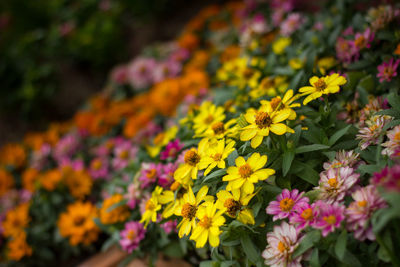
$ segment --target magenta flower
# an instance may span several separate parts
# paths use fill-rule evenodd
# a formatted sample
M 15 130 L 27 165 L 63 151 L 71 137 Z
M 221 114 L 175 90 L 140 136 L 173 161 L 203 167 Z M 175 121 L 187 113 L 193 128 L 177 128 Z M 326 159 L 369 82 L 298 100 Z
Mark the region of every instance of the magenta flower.
M 162 166 L 161 164 L 149 163 L 142 163 L 142 166 L 140 175 L 138 179 L 141 183 L 141 189 L 146 188 L 152 184 L 156 183 L 158 178 L 160 177 Z
M 335 47 L 338 60 L 345 63 L 350 63 L 358 59 L 358 55 L 359 55 L 358 51 L 353 42 L 345 39 L 341 37 L 339 37 L 336 42 L 336 46 Z
M 178 164 L 170 163 L 169 163 L 162 166 L 162 170 L 161 173 L 159 177 L 158 184 L 165 189 L 170 187 L 174 181 L 174 173 L 177 168 L 178 168 Z
M 384 187 L 386 189 L 385 190 L 389 191 L 400 192 L 400 165 L 396 165 L 390 168 L 386 167 L 383 169 L 378 173 L 374 173 L 374 175 L 371 180 L 371 184 Z
M 347 167 L 341 167 L 336 169 L 330 169 L 321 173 L 320 176 L 319 186 L 314 188 L 315 190 L 319 190 L 319 198 L 330 204 L 335 202 L 339 202 L 343 200 L 347 192 L 358 182 L 360 174 L 354 172 L 354 169 Z
M 133 62 L 129 64 L 128 69 L 128 79 L 133 87 L 136 89 L 141 89 L 150 86 L 153 82 L 153 73 L 154 69 L 156 66 L 156 62 L 154 59 L 150 58 L 146 58 L 138 57 Z
M 43 144 L 39 150 L 33 151 L 31 161 L 31 167 L 36 169 L 40 171 L 41 170 L 42 170 L 48 161 L 49 157 L 49 156 L 51 153 L 51 147 L 49 144 L 45 143 L 46 144 Z
M 137 205 L 140 199 L 142 191 L 140 190 L 139 185 L 139 184 L 134 182 L 128 185 L 127 192 L 124 196 L 124 197 L 127 201 L 127 206 L 132 209 L 134 209 Z
M 319 217 L 318 215 L 316 222 L 311 226 L 313 227 L 322 230 L 322 236 L 325 237 L 330 233 L 335 231 L 335 229 L 340 228 L 341 222 L 345 219 L 344 214 L 345 210 L 345 206 L 337 203 L 331 204 L 322 201 L 318 201 L 315 203 L 318 210 Z
M 89 171 L 90 176 L 94 179 L 98 179 L 102 178 L 103 179 L 107 179 L 109 174 L 109 169 L 108 171 L 109 165 L 107 158 L 103 158 L 99 157 L 93 159 L 90 164 Z
M 303 16 L 301 14 L 297 13 L 291 13 L 281 24 L 280 29 L 280 33 L 285 36 L 289 36 L 294 32 L 301 27 L 305 20 Z
M 315 203 L 311 204 L 307 203 L 303 203 L 299 205 L 298 204 L 295 211 L 290 218 L 290 222 L 291 224 L 295 224 L 296 226 L 297 231 L 299 231 L 307 227 L 307 226 L 315 224 L 316 220 L 318 216 L 318 211 L 316 208 Z
M 172 221 L 167 221 L 161 224 L 160 223 L 160 227 L 164 230 L 166 234 L 169 234 L 173 232 L 176 232 L 177 222 L 176 220 L 170 220 Z
M 128 69 L 126 65 L 119 65 L 112 69 L 111 74 L 111 81 L 119 85 L 123 85 L 127 83 L 128 79 Z
M 278 219 L 283 219 L 288 217 L 290 218 L 298 207 L 298 205 L 308 204 L 309 200 L 307 197 L 303 197 L 303 192 L 299 193 L 297 189 L 290 191 L 288 189 L 284 189 L 281 194 L 277 196 L 277 200 L 270 202 L 266 209 L 266 214 L 275 215 L 272 220 L 274 221 Z
M 374 32 L 372 32 L 370 28 L 368 28 L 362 33 L 356 33 L 355 35 L 354 46 L 359 50 L 361 50 L 365 48 L 370 48 L 371 46 L 372 41 L 373 41 L 375 36 Z
M 154 82 L 159 82 L 167 78 L 172 78 L 177 76 L 180 72 L 182 68 L 181 62 L 170 60 L 163 62 L 157 64 L 155 68 L 153 73 L 154 77 Z
M 125 225 L 125 229 L 122 231 L 120 233 L 121 238 L 119 242 L 123 250 L 128 252 L 129 253 L 130 253 L 138 247 L 140 243 L 140 241 L 144 239 L 146 231 L 144 227 L 141 223 L 134 221 L 130 221 L 132 222 L 127 222 Z
M 59 163 L 59 168 L 61 169 L 66 168 L 70 168 L 75 171 L 80 171 L 84 169 L 84 163 L 82 159 L 78 158 L 73 160 L 69 158 L 63 158 Z
M 63 138 L 59 140 L 55 147 L 53 152 L 53 156 L 58 162 L 65 158 L 68 158 L 72 156 L 78 149 L 80 145 L 80 141 L 76 135 L 72 134 L 68 134 L 63 137 Z
M 384 82 L 385 81 L 390 82 L 392 78 L 397 76 L 397 69 L 400 62 L 400 59 L 397 59 L 395 62 L 393 57 L 388 61 L 384 62 L 380 65 L 378 67 L 378 72 L 377 77 L 381 79 L 379 79 L 380 82 Z
M 134 159 L 136 156 L 138 149 L 137 147 L 132 145 L 130 141 L 123 141 L 115 144 L 114 153 L 114 157 L 112 160 L 112 165 L 115 170 L 120 170 L 124 168 L 128 165 L 129 161 Z
M 161 152 L 160 157 L 161 160 L 174 159 L 175 159 L 178 154 L 180 151 L 184 146 L 179 139 L 175 139 L 174 141 L 169 142 L 163 151 Z
M 372 226 L 370 222 L 370 218 L 376 210 L 384 208 L 387 206 L 384 200 L 380 196 L 377 190 L 375 185 L 369 185 L 354 192 L 352 195 L 354 202 L 350 203 L 346 211 L 347 220 L 346 221 L 348 230 L 354 232 L 354 237 L 362 242 L 366 239 L 375 240 L 375 236 L 372 230 Z
M 300 263 L 302 259 L 302 255 L 295 258 L 291 257 L 293 253 L 300 243 L 303 238 L 299 235 L 294 226 L 288 224 L 284 220 L 280 226 L 274 226 L 274 231 L 267 234 L 267 241 L 268 245 L 264 251 L 262 252 L 262 256 L 265 260 L 265 264 L 272 267 L 279 267 L 283 266 L 290 267 L 301 267 Z
M 189 58 L 190 54 L 189 50 L 182 48 L 177 47 L 176 51 L 172 52 L 170 56 L 169 55 L 169 60 L 177 61 L 180 62 L 184 61 Z

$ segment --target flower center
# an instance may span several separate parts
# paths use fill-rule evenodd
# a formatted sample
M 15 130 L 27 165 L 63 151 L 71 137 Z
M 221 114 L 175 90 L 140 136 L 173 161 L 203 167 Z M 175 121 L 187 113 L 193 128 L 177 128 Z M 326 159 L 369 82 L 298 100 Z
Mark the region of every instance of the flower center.
M 272 99 L 271 99 L 270 103 L 273 110 L 276 110 L 280 103 L 281 103 L 281 99 L 278 95 L 277 97 L 275 97 Z M 280 110 L 284 107 L 283 106 L 282 104 L 278 110 Z
M 218 153 L 214 154 L 216 155 L 210 156 L 212 157 L 214 161 L 220 161 L 222 158 L 222 154 Z
M 269 127 L 272 123 L 272 120 L 268 113 L 264 112 L 257 112 L 255 120 L 256 125 L 261 129 Z
M 204 216 L 199 222 L 198 224 L 202 227 L 207 229 L 211 227 L 212 223 L 212 219 L 207 216 Z
M 221 134 L 223 134 L 225 132 L 224 125 L 222 122 L 217 122 L 212 125 L 212 129 L 216 135 Z
M 390 66 L 386 67 L 385 67 L 383 71 L 384 75 L 387 77 L 392 77 L 394 73 L 394 71 L 392 67 Z
M 214 121 L 214 117 L 210 114 L 209 116 L 204 119 L 204 123 L 207 124 L 209 124 L 213 122 Z
M 366 41 L 365 37 L 361 35 L 362 36 L 360 36 L 356 39 L 354 43 L 356 47 L 358 47 L 360 49 L 364 48 L 365 46 L 366 48 Z
M 274 83 L 273 83 L 272 79 L 268 78 L 266 78 L 262 80 L 261 83 L 261 87 L 264 89 L 268 89 L 272 87 L 273 87 Z
M 301 214 L 301 217 L 306 220 L 308 221 L 313 219 L 313 213 L 312 208 L 308 208 L 304 210 L 303 210 Z
M 320 78 L 320 79 L 313 84 L 317 91 L 322 91 L 327 88 L 327 85 L 324 80 Z
M 171 148 L 168 152 L 168 156 L 170 157 L 174 157 L 178 151 L 176 148 Z
M 83 216 L 78 216 L 74 218 L 74 224 L 75 226 L 79 226 L 83 225 L 83 224 L 85 221 L 85 217 Z
M 123 150 L 120 154 L 120 158 L 123 159 L 128 159 L 129 155 L 129 154 L 128 150 Z
M 250 177 L 253 173 L 253 171 L 249 164 L 248 165 L 247 163 L 239 167 L 239 174 L 240 174 L 242 178 L 246 178 Z
M 278 250 L 282 253 L 287 249 L 283 242 L 279 241 L 278 246 L 277 245 Z
M 394 136 L 394 140 L 399 141 L 400 141 L 400 132 L 397 132 Z
M 290 198 L 285 198 L 280 201 L 280 206 L 281 210 L 286 212 L 291 211 L 291 210 L 294 205 L 294 200 Z
M 248 68 L 246 68 L 243 73 L 243 75 L 245 79 L 249 79 L 253 76 L 254 72 L 252 69 Z
M 198 153 L 193 149 L 186 152 L 184 158 L 185 163 L 190 165 L 192 166 L 196 166 L 199 162 L 201 158 L 200 157 Z
M 365 207 L 367 205 L 367 201 L 365 200 L 361 200 L 363 201 L 358 201 L 357 204 L 361 207 Z
M 126 238 L 132 241 L 133 240 L 136 238 L 136 232 L 132 229 L 130 229 L 126 236 Z
M 146 178 L 150 180 L 152 180 L 156 177 L 157 173 L 158 172 L 154 169 L 150 169 L 146 174 Z
M 102 166 L 102 161 L 99 159 L 95 159 L 92 164 L 92 168 L 95 170 L 99 170 Z
M 240 202 L 235 200 L 231 198 L 229 199 L 227 199 L 224 203 L 224 207 L 228 208 L 227 209 L 227 213 L 232 217 L 236 217 L 237 211 L 240 211 L 241 209 L 241 204 Z
M 147 210 L 151 210 L 151 211 L 155 209 L 155 206 L 152 200 L 150 198 L 146 203 L 145 209 Z
M 336 178 L 331 178 L 328 180 L 328 184 L 333 188 L 337 188 L 338 184 L 338 182 Z
M 334 215 L 330 215 L 328 216 L 324 216 L 323 219 L 325 222 L 331 225 L 335 224 L 336 222 L 336 217 Z
M 190 222 L 195 216 L 197 211 L 197 207 L 193 205 L 188 204 L 190 203 L 185 203 L 182 207 L 181 213 L 183 217 L 188 219 Z

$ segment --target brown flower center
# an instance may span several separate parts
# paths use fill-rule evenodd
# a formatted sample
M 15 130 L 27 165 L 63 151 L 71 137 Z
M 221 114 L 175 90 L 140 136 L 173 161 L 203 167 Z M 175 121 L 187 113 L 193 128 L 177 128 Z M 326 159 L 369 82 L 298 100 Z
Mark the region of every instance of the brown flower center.
M 272 120 L 268 113 L 264 112 L 257 112 L 255 119 L 255 122 L 259 129 L 267 128 L 268 127 L 272 124 Z
M 291 210 L 294 205 L 294 200 L 290 198 L 285 198 L 280 201 L 280 206 L 281 210 L 287 212 Z
M 126 236 L 128 238 L 126 239 L 133 240 L 136 238 L 136 232 L 132 229 L 130 229 Z
M 216 135 L 221 134 L 223 134 L 225 132 L 224 125 L 222 122 L 217 122 L 212 125 L 212 129 Z
M 361 35 L 355 40 L 355 42 L 354 43 L 356 47 L 358 47 L 360 49 L 364 48 L 365 46 L 366 48 L 367 43 L 365 37 Z
M 123 159 L 128 159 L 129 155 L 129 151 L 127 150 L 123 150 L 120 154 L 120 158 Z
M 239 174 L 240 174 L 242 178 L 249 178 L 253 173 L 253 171 L 249 164 L 247 164 L 247 163 L 239 167 Z
M 327 85 L 324 80 L 320 78 L 320 79 L 313 84 L 317 91 L 322 91 L 327 88 Z
M 76 216 L 74 219 L 74 224 L 75 226 L 79 226 L 83 225 L 83 224 L 85 221 L 85 217 L 80 215 L 81 216 Z
M 222 158 L 222 154 L 218 153 L 214 154 L 216 155 L 210 156 L 212 157 L 214 161 L 220 161 Z
M 193 149 L 186 152 L 184 158 L 185 163 L 190 165 L 192 166 L 196 166 L 199 162 L 201 158 L 199 154 Z
M 197 207 L 193 205 L 188 204 L 190 203 L 185 203 L 182 207 L 181 213 L 183 217 L 188 219 L 190 222 L 195 216 L 197 211 Z
M 102 166 L 102 161 L 99 159 L 95 159 L 92 163 L 92 168 L 95 170 L 99 170 Z
M 199 221 L 198 225 L 202 227 L 207 229 L 211 227 L 212 223 L 212 219 L 207 216 L 205 216 Z
M 312 208 L 308 208 L 304 210 L 303 210 L 301 214 L 301 217 L 306 220 L 308 221 L 313 219 L 313 213 Z
M 166 133 L 160 133 L 154 138 L 153 143 L 156 145 L 161 145 L 162 141 L 164 140 L 165 134 Z
M 273 110 L 276 110 L 281 102 L 281 98 L 278 96 L 276 97 L 275 97 L 272 99 L 271 99 L 270 103 Z M 281 105 L 278 110 L 281 110 L 283 107 L 283 105 Z
M 252 69 L 248 68 L 246 68 L 243 73 L 243 75 L 245 79 L 249 79 L 253 76 L 254 72 Z
M 178 181 L 174 181 L 170 187 L 171 192 L 172 191 L 175 191 L 179 188 L 180 184 Z
M 231 198 L 229 199 L 227 199 L 224 203 L 224 207 L 228 208 L 227 209 L 227 213 L 232 217 L 236 217 L 237 212 L 241 210 L 241 206 L 242 207 L 240 202 L 235 200 Z
M 209 124 L 213 122 L 214 121 L 214 117 L 210 114 L 209 116 L 204 119 L 204 123 L 207 124 Z

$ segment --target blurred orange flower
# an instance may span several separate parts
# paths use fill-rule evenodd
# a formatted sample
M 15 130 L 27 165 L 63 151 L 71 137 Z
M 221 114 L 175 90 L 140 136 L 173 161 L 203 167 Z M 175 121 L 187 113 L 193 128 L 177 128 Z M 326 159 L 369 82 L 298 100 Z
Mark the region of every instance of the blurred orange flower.
M 4 169 L 2 168 L 0 168 L 0 196 L 4 195 L 7 192 L 14 187 L 14 180 L 12 175 Z
M 4 145 L 0 151 L 0 163 L 4 164 L 5 165 L 9 165 L 13 166 L 17 168 L 22 167 L 25 163 L 26 158 L 26 154 L 24 149 L 22 145 L 15 143 L 11 143 Z
M 62 173 L 57 169 L 51 169 L 53 170 L 49 170 L 39 176 L 39 180 L 41 184 L 45 189 L 49 191 L 53 191 L 62 179 Z
M 112 209 L 111 207 L 114 205 L 123 201 L 123 196 L 119 194 L 115 194 L 109 198 L 105 199 L 102 206 L 100 210 L 100 219 L 103 224 L 111 224 L 124 221 L 129 217 L 130 213 L 128 208 L 126 205 L 122 205 Z
M 27 227 L 28 224 L 30 220 L 29 213 L 29 203 L 23 203 L 13 209 L 9 210 L 6 214 L 5 219 L 2 224 L 4 232 L 3 231 L 4 236 L 9 237 L 16 237 L 19 233 L 23 232 L 25 227 Z
M 31 192 L 34 192 L 36 189 L 35 183 L 37 182 L 37 179 L 39 175 L 39 173 L 36 169 L 32 168 L 27 168 L 22 174 L 22 181 L 23 187 L 27 190 Z
M 14 237 L 9 241 L 7 245 L 8 249 L 8 253 L 7 255 L 9 259 L 13 260 L 18 261 L 24 257 L 25 256 L 31 256 L 32 254 L 32 248 L 27 244 L 26 239 L 26 233 L 22 231 L 22 232 L 18 233 L 18 235 Z

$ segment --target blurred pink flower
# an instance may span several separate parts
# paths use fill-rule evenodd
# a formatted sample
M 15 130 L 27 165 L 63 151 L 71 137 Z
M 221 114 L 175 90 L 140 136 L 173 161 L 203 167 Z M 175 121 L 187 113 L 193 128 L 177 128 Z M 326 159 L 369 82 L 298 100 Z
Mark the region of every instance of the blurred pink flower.
M 156 62 L 154 59 L 150 58 L 139 57 L 129 64 L 128 69 L 128 79 L 133 87 L 136 89 L 141 89 L 150 86 L 153 82 L 153 73 L 154 69 L 156 66 Z
M 125 229 L 120 232 L 120 234 L 121 238 L 119 242 L 123 250 L 128 252 L 129 254 L 139 246 L 141 240 L 144 239 L 146 231 L 144 227 L 141 223 L 134 221 L 130 221 L 125 224 Z
M 380 78 L 379 81 L 382 82 L 386 81 L 389 82 L 393 79 L 392 78 L 397 76 L 397 69 L 400 62 L 400 59 L 397 59 L 395 62 L 393 57 L 388 61 L 384 62 L 380 65 L 376 68 L 378 68 L 378 72 L 377 77 Z

